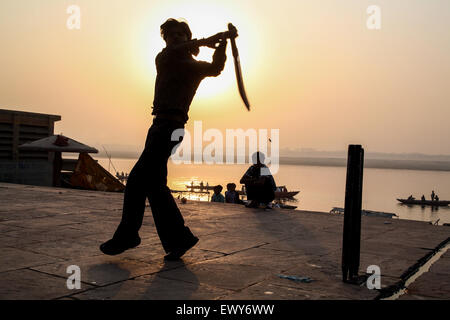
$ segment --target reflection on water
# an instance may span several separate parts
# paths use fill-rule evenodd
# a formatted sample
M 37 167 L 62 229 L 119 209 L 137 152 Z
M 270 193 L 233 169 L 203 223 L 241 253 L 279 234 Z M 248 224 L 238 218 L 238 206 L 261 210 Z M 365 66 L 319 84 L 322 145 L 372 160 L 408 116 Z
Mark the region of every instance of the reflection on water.
M 402 219 L 408 219 L 434 222 L 440 219 L 439 224 L 450 223 L 450 207 L 442 207 L 438 208 L 415 206 L 408 206 L 399 204 L 396 198 L 404 198 L 412 194 L 419 199 L 423 193 L 429 199 L 431 190 L 435 190 L 441 200 L 450 200 L 450 172 L 405 170 L 381 169 L 365 168 L 364 175 L 363 198 L 363 209 L 386 212 L 395 213 Z M 301 210 L 306 210 L 328 212 L 334 207 L 344 207 L 346 167 L 333 167 L 280 165 L 280 169 L 274 177 L 277 185 L 285 185 L 290 190 L 300 190 L 300 193 L 296 196 L 297 202 L 292 203 Z M 188 164 L 176 165 L 169 161 L 168 168 L 168 186 L 174 190 L 186 190 L 186 186 L 192 182 L 196 185 L 203 181 L 205 186 L 207 182 L 211 186 L 219 184 L 224 187 L 223 194 L 226 190 L 226 184 L 233 182 L 237 185 L 237 190 L 241 189 L 239 181 L 249 165 L 200 165 Z M 114 165 L 118 171 L 130 172 L 137 159 L 113 159 Z M 190 194 L 189 199 L 208 201 L 208 194 Z M 97 158 L 103 167 L 108 168 L 108 159 Z

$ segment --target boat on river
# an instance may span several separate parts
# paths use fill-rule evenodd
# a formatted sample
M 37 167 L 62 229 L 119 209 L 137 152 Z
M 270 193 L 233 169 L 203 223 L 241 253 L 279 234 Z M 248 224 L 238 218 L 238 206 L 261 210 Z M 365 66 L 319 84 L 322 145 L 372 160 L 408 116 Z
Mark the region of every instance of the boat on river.
M 185 185 L 187 189 L 192 191 L 199 190 L 203 192 L 204 191 L 208 191 L 212 190 L 213 191 L 216 186 L 210 186 L 208 182 L 205 186 L 201 181 L 200 184 L 196 185 L 192 184 L 194 183 L 192 181 L 190 185 Z
M 275 199 L 288 199 L 292 198 L 300 192 L 301 191 L 288 191 L 286 187 L 287 186 L 277 186 L 276 188 L 275 195 Z M 246 195 L 245 186 L 243 186 L 242 190 L 237 190 L 238 194 L 241 195 Z
M 398 217 L 398 215 L 394 213 L 384 212 L 369 210 L 362 209 L 361 211 L 361 215 L 366 216 L 372 216 L 388 218 Z M 330 210 L 330 213 L 335 214 L 344 214 L 345 210 L 344 208 L 335 207 Z
M 403 204 L 411 205 L 434 206 L 448 206 L 450 203 L 450 201 L 444 200 L 427 200 L 407 199 L 401 199 L 397 198 L 397 200 Z

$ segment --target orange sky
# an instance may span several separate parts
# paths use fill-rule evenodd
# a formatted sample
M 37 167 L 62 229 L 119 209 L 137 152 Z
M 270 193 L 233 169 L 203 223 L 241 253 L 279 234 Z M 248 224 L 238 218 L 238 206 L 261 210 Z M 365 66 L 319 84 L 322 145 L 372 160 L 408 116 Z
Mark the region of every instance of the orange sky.
M 142 148 L 151 119 L 155 73 L 154 58 L 165 45 L 159 35 L 159 26 L 169 17 L 186 18 L 195 37 L 204 37 L 225 30 L 228 22 L 232 22 L 239 30 L 238 42 L 245 84 L 252 108 L 251 112 L 246 111 L 237 91 L 230 47 L 227 50 L 228 59 L 223 75 L 203 81 L 191 106 L 189 130 L 195 120 L 203 120 L 203 129 L 216 128 L 224 131 L 228 128 L 280 129 L 280 148 L 314 148 L 324 150 L 345 150 L 349 143 L 361 143 L 368 152 L 419 152 L 433 154 L 450 154 L 449 136 L 450 96 L 450 1 L 390 0 L 302 1 L 298 0 L 268 1 L 175 1 L 37 0 L 17 1 L 5 0 L 0 2 L 0 37 L 2 41 L 0 91 L 0 108 L 62 115 L 62 120 L 56 125 L 56 132 L 101 149 L 101 145 L 114 145 L 138 149 Z M 370 30 L 366 28 L 367 7 L 374 4 L 381 6 L 381 30 Z M 69 15 L 65 11 L 70 4 L 77 4 L 81 10 L 81 30 L 70 30 L 65 26 Z M 199 58 L 210 59 L 212 51 L 205 49 Z

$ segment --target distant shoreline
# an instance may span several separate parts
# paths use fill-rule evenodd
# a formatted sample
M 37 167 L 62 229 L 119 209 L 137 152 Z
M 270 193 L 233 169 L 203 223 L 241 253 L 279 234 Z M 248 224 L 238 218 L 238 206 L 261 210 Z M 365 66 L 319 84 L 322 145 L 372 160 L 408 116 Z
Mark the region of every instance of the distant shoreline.
M 383 159 L 364 159 L 364 167 L 367 168 L 390 169 L 416 170 L 439 171 L 450 171 L 450 161 L 419 160 L 405 160 Z M 307 157 L 280 157 L 280 164 L 300 165 L 311 166 L 320 166 L 343 167 L 347 166 L 347 158 L 329 158 Z
M 366 158 L 364 162 L 364 167 L 367 168 L 388 169 L 409 170 L 438 171 L 450 171 L 450 161 L 426 160 L 383 159 L 376 159 Z M 347 167 L 347 158 L 317 157 L 281 157 L 280 159 L 280 164 L 285 165 L 321 166 L 332 167 Z M 123 153 L 112 154 L 112 160 L 119 158 L 124 159 L 138 159 L 140 154 L 134 153 Z M 100 153 L 96 156 L 103 158 L 108 159 L 104 154 Z

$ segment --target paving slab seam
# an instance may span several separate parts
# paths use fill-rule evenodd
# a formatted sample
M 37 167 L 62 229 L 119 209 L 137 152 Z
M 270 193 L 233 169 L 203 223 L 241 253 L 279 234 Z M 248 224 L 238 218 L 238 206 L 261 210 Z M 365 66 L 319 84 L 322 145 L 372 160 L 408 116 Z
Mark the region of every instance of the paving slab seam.
M 31 269 L 28 269 L 31 267 L 22 267 L 20 268 L 21 267 L 14 269 L 9 269 L 2 271 L 0 271 L 0 275 L 4 273 L 6 273 L 14 271 L 28 270 L 32 270 Z M 35 270 L 33 270 L 33 271 L 37 271 Z
M 301 254 L 293 250 L 282 249 L 276 248 L 260 248 L 263 249 L 276 251 L 283 252 L 296 253 Z M 335 252 L 336 252 L 336 250 L 332 250 L 329 252 L 320 254 L 318 253 L 314 255 L 319 258 L 325 256 L 327 256 Z M 268 243 L 269 245 L 271 244 L 269 243 Z M 267 245 L 266 243 L 265 245 Z M 341 251 L 340 249 L 339 251 Z M 306 255 L 305 253 L 304 255 Z
M 19 249 L 19 250 L 39 255 L 44 256 L 51 258 L 55 258 L 60 260 L 60 262 L 69 261 L 71 260 L 69 259 L 54 255 L 50 255 L 46 254 L 36 251 L 31 250 L 26 248 L 18 248 L 14 246 L 5 246 L 5 248 Z M 56 262 L 52 262 L 50 263 L 39 264 L 28 266 L 27 268 L 42 266 L 55 263 Z
M 221 233 L 225 233 L 228 231 L 216 231 L 218 232 L 207 233 L 203 234 L 203 235 L 197 237 L 203 237 L 207 236 L 221 234 Z M 200 239 L 201 241 L 201 238 Z
M 65 280 L 69 279 L 67 277 L 51 273 L 45 272 L 40 270 L 32 269 L 35 267 L 28 267 L 26 268 L 18 269 L 14 270 L 14 271 L 26 269 L 32 271 L 42 274 L 43 274 L 57 278 L 63 279 Z M 83 285 L 84 284 L 94 287 L 102 287 L 82 280 L 80 281 Z M 78 290 L 77 293 L 79 293 Z M 34 266 L 36 267 L 38 266 Z
M 182 263 L 184 264 L 174 267 L 167 268 L 167 270 L 171 270 L 188 265 L 193 265 L 197 264 L 216 259 L 229 255 L 229 254 L 224 253 L 216 251 L 206 249 L 202 249 L 198 248 L 198 250 L 220 254 L 222 254 L 222 256 L 209 258 L 206 258 L 202 260 L 198 261 L 185 262 L 184 260 L 179 260 L 184 262 Z M 152 262 L 156 262 L 159 260 L 153 260 L 149 261 L 144 258 L 129 258 L 129 260 L 135 260 L 141 262 L 147 263 L 148 264 Z M 158 271 L 147 274 L 150 275 L 158 272 L 160 271 Z
M 260 281 L 259 281 L 252 283 L 245 287 L 241 289 L 238 289 L 237 292 L 240 292 L 245 290 L 251 287 L 259 284 L 271 278 L 272 276 L 273 275 L 269 275 L 263 279 Z
M 375 234 L 366 236 L 364 234 L 364 229 L 362 229 L 361 232 L 361 239 L 364 240 L 370 240 L 375 239 L 375 240 L 379 239 L 379 234 Z M 394 231 L 397 229 L 394 227 L 391 229 L 383 230 L 384 233 Z
M 169 270 L 163 270 L 165 271 L 153 273 L 152 275 L 155 275 L 155 277 L 160 277 L 160 278 L 169 280 L 182 282 L 184 283 L 193 284 L 193 282 L 185 280 L 172 277 L 163 274 L 167 271 L 171 271 Z M 225 289 L 230 290 L 236 291 L 235 290 L 227 288 Z M 135 279 L 131 279 L 129 280 L 133 280 Z M 212 285 L 211 287 L 213 287 Z
M 68 261 L 70 261 L 60 257 L 47 256 L 47 257 L 60 259 L 60 261 L 46 262 L 47 263 L 29 265 L 24 267 L 15 268 L 8 270 L 4 271 L 0 271 L 0 274 L 6 272 L 14 271 L 19 270 L 30 269 L 36 267 L 40 267 L 44 266 L 49 265 L 60 262 Z M 43 256 L 45 256 L 47 255 L 40 253 L 36 253 Z M 16 247 L 12 247 L 13 249 L 17 249 Z M 36 271 L 40 272 L 41 271 L 35 270 L 32 271 Z M 21 249 L 19 250 L 26 251 L 22 249 Z M 28 252 L 30 252 L 29 250 Z
M 44 272 L 37 270 L 32 269 L 28 267 L 27 268 L 23 268 L 12 270 L 9 271 L 14 271 L 27 270 L 33 272 L 39 273 L 40 274 L 44 274 L 51 277 L 61 279 L 67 280 L 67 278 L 57 275 Z M 60 296 L 58 297 L 52 298 L 49 300 L 54 300 L 63 298 L 71 296 L 71 295 L 80 293 L 96 288 L 89 288 L 85 290 L 80 290 L 76 292 L 69 295 Z M 80 282 L 90 286 L 94 286 L 92 284 L 86 283 L 82 281 Z
M 251 286 L 258 284 L 261 282 L 265 281 L 271 277 L 269 276 L 266 277 L 259 282 L 252 283 L 249 285 L 245 287 L 238 289 L 234 289 L 226 287 L 216 286 L 214 286 L 206 284 L 201 284 L 214 288 L 222 289 L 226 290 L 233 291 L 233 293 L 227 294 L 224 296 L 229 296 L 227 295 L 238 293 L 246 289 Z M 181 279 L 175 278 L 169 276 L 159 275 L 155 275 L 161 278 L 171 280 L 178 281 L 186 283 L 192 284 L 192 282 Z
M 217 300 L 220 300 L 233 294 L 242 292 L 243 291 L 247 289 L 257 285 L 264 282 L 272 277 L 272 275 L 268 275 L 268 276 L 264 278 L 259 281 L 252 283 L 240 289 L 233 289 L 227 288 L 227 290 L 235 291 L 232 293 L 224 294 L 224 295 L 217 298 Z M 272 284 L 275 286 L 283 287 L 284 286 L 280 285 Z
M 113 282 L 108 283 L 103 285 L 99 285 L 81 281 L 81 283 L 91 286 L 91 287 L 84 290 L 79 291 L 66 295 L 55 298 L 53 299 L 71 298 L 77 300 L 81 300 L 72 296 L 76 295 L 90 291 L 92 291 L 103 288 L 107 288 L 107 287 L 115 285 L 128 281 L 133 280 L 140 277 L 152 275 L 153 274 L 144 274 L 142 275 L 125 279 Z M 41 273 L 48 274 L 44 272 L 43 272 Z M 61 277 L 65 279 L 67 278 Z
M 85 290 L 81 290 L 81 289 L 75 292 L 68 295 L 65 295 L 57 297 L 50 299 L 51 300 L 55 300 L 68 299 L 79 300 L 77 301 L 81 300 L 72 296 L 78 294 L 79 294 L 94 290 L 99 289 L 94 287 L 95 288 L 89 288 Z
M 260 248 L 269 244 L 271 243 L 265 243 L 263 244 L 252 247 L 246 248 L 241 250 L 235 251 L 228 253 L 217 251 L 205 249 L 200 249 L 202 250 L 217 253 L 223 254 L 223 256 L 221 257 L 217 257 L 209 259 L 207 260 L 213 260 L 223 258 L 223 257 L 232 255 L 243 252 L 253 249 L 258 248 Z
M 205 249 L 198 249 L 206 252 L 208 252 L 220 254 L 224 255 L 222 256 L 226 256 L 231 255 L 223 252 L 213 250 Z M 220 257 L 215 257 L 217 258 L 206 259 L 209 260 L 216 259 L 218 258 L 222 258 Z M 233 254 L 235 253 L 230 253 Z
M 429 253 L 417 261 L 417 263 L 408 268 L 404 273 L 400 276 L 401 280 L 395 284 L 383 289 L 377 290 L 381 293 L 374 299 L 377 300 L 388 299 L 395 296 L 399 291 L 408 289 L 407 288 L 406 282 L 415 275 L 419 270 L 423 266 L 437 254 L 443 249 L 446 249 L 450 244 L 450 237 L 440 243 L 437 247 L 433 249 L 433 251 Z M 439 260 L 435 260 L 433 264 L 437 262 Z
M 143 277 L 143 275 L 132 278 L 112 283 L 98 287 L 89 288 L 85 290 L 72 293 L 68 295 L 62 296 L 53 299 L 66 299 L 64 298 L 72 299 L 80 301 L 83 300 L 75 296 L 77 296 L 82 293 L 85 293 L 89 291 L 93 291 L 97 290 L 111 286 L 113 286 L 120 283 L 136 279 L 137 278 Z M 202 300 L 220 300 L 222 296 L 223 297 L 236 293 L 235 290 L 229 289 L 225 289 L 232 292 L 226 293 L 221 296 L 216 297 L 212 299 L 199 299 Z M 217 287 L 207 284 L 202 284 L 203 287 L 215 289 L 219 289 L 221 288 Z M 162 279 L 167 279 L 173 281 L 177 281 L 191 284 L 193 283 L 177 279 L 172 279 L 164 278 Z
M 69 222 L 52 226 L 53 227 L 57 228 L 67 226 L 78 224 L 80 224 L 80 222 L 72 221 L 70 222 Z M 34 228 L 28 227 L 24 227 L 20 225 L 16 225 L 14 221 L 21 222 L 23 221 L 21 220 L 9 220 L 13 222 L 9 224 L 6 225 L 12 225 L 12 226 L 24 229 L 28 229 L 32 230 Z M 35 222 L 39 219 L 51 218 L 49 217 L 46 216 L 42 217 L 38 217 L 30 219 L 31 220 L 34 222 Z M 55 217 L 50 217 L 53 218 Z
M 16 221 L 14 220 L 2 220 L 4 221 L 0 221 L 0 225 L 5 226 L 6 226 L 6 227 L 11 225 L 11 224 L 6 222 L 11 221 Z M 16 228 L 19 228 L 24 230 L 27 229 L 27 228 L 20 225 L 12 225 Z M 5 235 L 9 232 L 5 232 L 7 233 L 2 233 Z
M 190 265 L 190 266 L 200 264 L 205 262 L 208 261 L 216 259 L 217 258 L 210 258 L 212 259 L 207 259 L 199 261 L 185 262 L 181 264 L 168 267 L 166 266 L 164 270 L 160 270 L 152 272 L 146 273 L 141 274 L 136 276 L 110 283 L 103 285 L 94 285 L 99 288 L 106 287 L 111 285 L 116 284 L 130 280 L 134 280 L 142 277 L 149 276 L 158 275 L 159 273 L 163 273 L 168 271 L 172 271 Z M 136 261 L 148 263 L 145 260 L 129 258 L 129 260 L 133 261 L 134 260 Z M 170 279 L 173 280 L 177 280 L 179 279 Z
M 232 289 L 228 288 L 227 290 L 230 290 L 234 292 L 227 293 L 217 298 L 219 299 L 216 300 L 222 300 L 227 297 L 232 295 L 236 295 L 234 294 L 239 293 L 251 287 L 259 284 L 268 279 L 264 279 L 263 281 L 253 283 L 243 288 L 239 289 Z M 221 289 L 223 289 L 222 287 Z
M 30 252 L 33 253 L 37 253 L 41 255 L 45 255 L 45 254 L 37 252 L 30 251 L 29 249 L 24 249 L 23 247 L 19 246 L 16 245 L 18 244 L 6 244 L 8 245 L 3 245 L 0 249 L 3 248 L 10 248 L 17 249 Z M 39 240 L 33 241 L 29 243 L 25 243 L 24 245 L 38 244 L 40 244 L 48 242 L 50 241 L 46 239 L 44 240 Z M 14 236 L 12 236 L 8 235 L 9 238 L 14 238 L 18 240 L 22 239 L 21 238 Z M 58 239 L 56 241 L 60 240 L 62 239 Z M 51 257 L 55 257 L 53 256 L 48 256 Z M 79 238 L 75 238 L 73 239 L 77 239 Z M 56 258 L 60 258 L 62 257 L 58 257 Z

